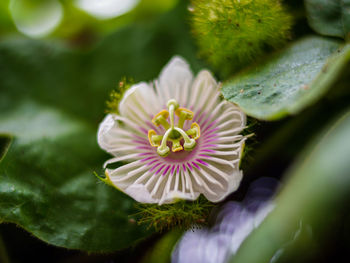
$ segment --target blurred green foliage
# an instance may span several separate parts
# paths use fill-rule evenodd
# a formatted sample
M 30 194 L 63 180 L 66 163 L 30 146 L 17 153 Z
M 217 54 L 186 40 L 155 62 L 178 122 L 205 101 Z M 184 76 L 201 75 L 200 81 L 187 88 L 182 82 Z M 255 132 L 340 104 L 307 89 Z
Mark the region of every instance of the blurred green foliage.
M 307 16 L 310 24 L 313 29 L 317 32 L 323 35 L 330 36 L 340 37 L 349 40 L 350 38 L 350 0 L 305 0 L 305 4 L 307 12 Z
M 5 155 L 6 154 L 12 140 L 11 136 L 10 136 L 6 134 L 0 134 L 0 162 Z
M 117 17 L 105 19 L 99 19 L 91 15 L 80 9 L 74 1 L 68 0 L 52 0 L 61 4 L 63 9 L 63 17 L 59 24 L 48 36 L 58 38 L 66 38 L 71 40 L 74 44 L 83 45 L 89 44 L 90 41 L 97 37 L 114 31 L 124 25 L 137 21 L 146 21 L 152 19 L 158 15 L 167 11 L 175 6 L 178 0 L 169 0 L 165 1 L 159 0 L 142 0 L 130 11 Z M 10 33 L 14 34 L 17 30 L 13 19 L 13 12 L 15 12 L 21 20 L 30 24 L 32 19 L 42 19 L 45 15 L 44 9 L 35 15 L 45 4 L 45 0 L 2 0 L 0 4 L 0 36 Z M 9 8 L 12 4 L 12 10 Z
M 0 2 L 0 35 L 2 35 L 8 32 L 15 30 L 15 28 L 12 22 L 8 8 L 8 1 L 4 0 Z
M 272 58 L 266 61 L 262 61 L 258 66 L 254 65 L 249 69 L 238 74 L 230 80 L 226 81 L 223 85 L 222 92 L 225 98 L 237 104 L 249 115 L 259 119 L 268 120 L 274 120 L 282 118 L 289 114 L 296 114 L 319 99 L 327 92 L 342 73 L 349 62 L 350 56 L 350 50 L 349 46 L 342 47 L 342 43 L 329 39 L 318 37 L 308 37 L 294 43 L 286 49 L 281 51 Z
M 146 254 L 141 262 L 142 263 L 162 263 L 171 262 L 171 254 L 176 243 L 179 239 L 183 233 L 184 232 L 178 229 L 173 229 L 167 233 L 160 239 L 158 241 Z
M 350 132 L 350 110 L 338 117 L 311 143 L 308 146 L 286 176 L 288 180 L 276 199 L 276 207 L 258 229 L 250 235 L 230 262 L 277 262 L 277 256 L 280 257 L 280 253 L 283 253 L 283 247 L 293 239 L 301 224 L 308 226 L 313 231 L 319 235 L 324 236 L 332 230 L 330 222 L 333 216 L 343 208 L 343 201 L 349 198 L 349 176 L 350 165 L 348 157 L 350 154 L 350 142 L 348 139 Z M 309 241 L 304 237 L 297 242 L 303 242 L 303 246 L 309 246 L 304 250 L 311 249 Z

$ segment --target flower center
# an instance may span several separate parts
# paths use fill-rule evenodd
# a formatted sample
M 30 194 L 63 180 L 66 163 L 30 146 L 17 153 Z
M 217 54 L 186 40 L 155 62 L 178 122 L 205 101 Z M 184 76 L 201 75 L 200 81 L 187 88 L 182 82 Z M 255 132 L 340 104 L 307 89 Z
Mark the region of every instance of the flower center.
M 185 108 L 180 108 L 178 102 L 174 99 L 170 99 L 167 103 L 168 110 L 163 110 L 161 111 L 153 117 L 152 122 L 154 125 L 158 126 L 162 125 L 166 132 L 162 135 L 159 135 L 152 129 L 148 131 L 148 138 L 150 143 L 152 147 L 157 147 L 157 152 L 160 156 L 165 157 L 170 153 L 170 149 L 167 143 L 171 141 L 172 147 L 172 151 L 177 152 L 183 150 L 187 151 L 191 151 L 195 148 L 196 144 L 196 140 L 200 137 L 200 126 L 194 122 L 191 124 L 191 128 L 186 131 L 182 128 L 186 120 L 192 120 L 194 115 L 193 112 Z M 178 123 L 176 126 L 174 123 L 174 114 L 178 116 Z M 170 124 L 168 118 L 170 115 Z

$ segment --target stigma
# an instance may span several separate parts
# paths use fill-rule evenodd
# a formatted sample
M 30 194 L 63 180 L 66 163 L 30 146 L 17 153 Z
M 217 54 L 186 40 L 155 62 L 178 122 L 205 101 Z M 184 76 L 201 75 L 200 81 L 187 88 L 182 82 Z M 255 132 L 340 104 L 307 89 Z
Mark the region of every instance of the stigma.
M 167 110 L 163 110 L 161 111 L 153 117 L 152 122 L 155 126 L 162 126 L 165 131 L 163 135 L 159 135 L 152 129 L 148 131 L 148 138 L 151 146 L 157 147 L 157 152 L 159 156 L 166 157 L 170 153 L 170 149 L 169 145 L 171 145 L 171 152 L 178 152 L 183 150 L 188 151 L 192 151 L 196 146 L 196 141 L 200 136 L 200 126 L 195 122 L 191 123 L 191 128 L 185 131 L 183 127 L 186 120 L 191 121 L 194 116 L 193 112 L 185 108 L 179 107 L 178 102 L 174 99 L 172 99 L 167 102 Z M 178 121 L 176 126 L 174 122 L 176 114 L 178 117 Z

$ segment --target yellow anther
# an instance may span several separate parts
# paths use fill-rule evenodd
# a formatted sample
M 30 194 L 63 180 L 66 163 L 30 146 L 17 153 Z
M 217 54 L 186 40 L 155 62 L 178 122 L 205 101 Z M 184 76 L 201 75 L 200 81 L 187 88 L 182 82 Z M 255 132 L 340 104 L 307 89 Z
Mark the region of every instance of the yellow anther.
M 179 117 L 178 126 L 180 128 L 182 128 L 184 124 L 185 120 L 190 120 L 192 119 L 194 115 L 193 112 L 185 108 L 178 108 L 175 112 L 175 114 Z
M 165 129 L 169 129 L 170 127 L 169 123 L 168 123 L 167 119 L 169 116 L 169 112 L 167 110 L 163 110 L 156 114 L 152 120 L 152 123 L 157 126 L 162 125 Z
M 149 130 L 148 133 L 148 138 L 151 145 L 151 146 L 156 147 L 160 146 L 160 143 L 163 137 L 164 136 L 159 135 L 158 136 L 154 130 Z
M 183 148 L 181 144 L 180 145 L 180 140 L 172 140 L 172 150 L 173 152 L 177 152 L 183 150 Z
M 175 112 L 176 115 L 180 117 L 181 115 L 185 116 L 186 120 L 191 120 L 193 118 L 194 114 L 191 110 L 184 108 L 180 108 L 182 107 L 178 108 L 177 108 Z
M 196 123 L 195 122 L 191 124 L 191 129 L 186 132 L 189 135 L 194 139 L 197 140 L 199 137 L 200 139 L 200 126 Z

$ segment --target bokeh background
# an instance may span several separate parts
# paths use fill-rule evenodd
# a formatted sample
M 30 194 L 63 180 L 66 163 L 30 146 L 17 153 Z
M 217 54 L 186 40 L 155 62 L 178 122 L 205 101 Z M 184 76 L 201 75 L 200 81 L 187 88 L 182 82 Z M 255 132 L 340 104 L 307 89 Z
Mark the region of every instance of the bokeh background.
M 149 81 L 157 77 L 161 69 L 173 55 L 178 54 L 187 59 L 195 73 L 204 66 L 221 75 L 198 55 L 198 48 L 190 27 L 189 0 L 1 0 L 0 7 L 0 192 L 1 218 L 4 222 L 0 226 L 0 262 L 109 262 L 168 262 L 174 245 L 182 234 L 179 230 L 157 233 L 144 226 L 138 226 L 130 215 L 136 212 L 131 199 L 101 183 L 94 177 L 94 172 L 102 173 L 101 164 L 109 157 L 99 149 L 96 142 L 97 127 L 104 115 L 109 94 L 124 77 L 140 81 Z M 264 262 L 349 262 L 350 223 L 349 204 L 350 197 L 349 142 L 349 115 L 344 115 L 350 102 L 348 66 L 342 72 L 324 97 L 300 113 L 274 122 L 259 121 L 250 117 L 248 133 L 256 134 L 248 141 L 242 167 L 245 174 L 241 188 L 228 198 L 238 202 L 244 200 L 250 185 L 260 177 L 271 177 L 281 182 L 281 198 L 278 202 L 283 205 L 243 248 L 240 260 L 244 262 L 247 252 Z M 309 25 L 303 0 L 284 0 L 284 4 L 294 20 L 291 37 L 286 45 L 316 33 Z M 277 247 L 280 254 L 271 261 L 267 261 L 269 251 Z M 330 133 L 333 141 L 324 135 L 334 128 L 343 132 Z M 330 41 L 341 42 L 338 38 L 332 36 Z M 335 126 L 342 120 L 341 127 Z

